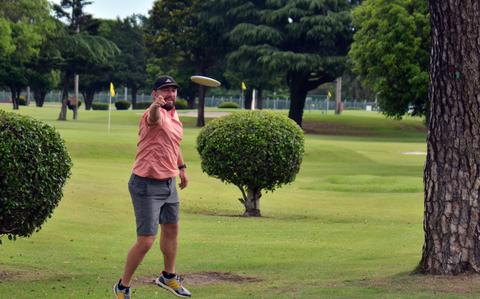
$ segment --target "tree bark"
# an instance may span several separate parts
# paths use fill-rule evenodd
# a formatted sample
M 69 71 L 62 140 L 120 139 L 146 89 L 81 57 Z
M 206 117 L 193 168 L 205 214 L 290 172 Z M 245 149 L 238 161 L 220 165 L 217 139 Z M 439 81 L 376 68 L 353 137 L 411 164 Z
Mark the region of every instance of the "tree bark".
M 480 210 L 479 206 L 480 174 L 480 87 L 478 83 L 480 76 L 480 6 L 478 1 L 456 1 L 452 0 L 438 1 L 430 0 L 430 9 L 432 28 L 432 42 L 429 95 L 430 109 L 429 129 L 427 140 L 427 155 L 424 174 L 424 225 L 425 237 L 422 257 L 418 269 L 420 273 L 454 275 L 467 272 L 480 272 Z
M 261 191 L 260 189 L 251 188 L 247 188 L 247 192 L 246 197 L 244 200 L 245 211 L 243 215 L 243 216 L 250 217 L 261 217 L 260 206 Z
M 87 110 L 91 110 L 92 108 L 92 104 L 94 99 L 95 91 L 94 89 L 88 90 L 87 91 L 86 89 L 84 98 L 85 100 L 85 109 Z
M 306 83 L 308 79 L 308 74 L 293 73 L 289 75 L 288 83 L 289 83 L 290 96 L 290 100 L 289 117 L 297 123 L 301 128 L 302 124 L 303 114 L 305 104 L 306 96 L 308 92 L 307 88 Z
M 66 73 L 63 81 L 63 85 L 62 100 L 61 110 L 59 115 L 58 120 L 65 121 L 67 120 L 67 115 L 68 95 L 68 91 L 69 75 L 70 74 Z
M 19 110 L 19 104 L 20 90 L 19 90 L 15 87 L 11 86 L 10 88 L 12 97 L 12 100 L 13 110 Z
M 263 104 L 262 91 L 264 91 L 260 88 L 258 89 L 257 90 L 257 98 L 256 100 L 257 104 L 256 102 L 257 107 L 255 107 L 259 110 L 262 110 L 263 108 Z
M 342 92 L 342 77 L 338 77 L 336 80 L 336 91 L 335 96 L 336 104 L 335 113 L 336 115 L 340 115 L 342 111 L 342 96 L 341 98 Z
M 200 85 L 199 88 L 199 101 L 198 106 L 197 123 L 197 127 L 203 127 L 205 124 L 204 114 L 205 102 L 206 87 Z
M 136 106 L 137 100 L 138 88 L 135 86 L 134 85 L 131 89 L 132 101 L 132 108 L 135 104 Z
M 34 95 L 35 102 L 37 107 L 43 107 L 45 99 L 47 93 L 45 90 L 37 89 L 39 90 L 36 89 L 33 91 Z
M 253 94 L 253 89 L 249 87 L 248 86 L 245 92 L 244 105 L 244 109 L 249 110 L 250 110 L 252 106 Z

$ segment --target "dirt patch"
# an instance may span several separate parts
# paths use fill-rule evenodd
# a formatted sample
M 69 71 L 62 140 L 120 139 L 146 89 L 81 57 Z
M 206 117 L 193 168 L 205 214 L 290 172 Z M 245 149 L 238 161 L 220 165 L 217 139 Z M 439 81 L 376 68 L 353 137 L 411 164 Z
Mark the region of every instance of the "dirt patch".
M 4 271 L 0 271 L 0 281 L 5 281 L 10 279 L 14 277 L 15 275 L 15 273 Z
M 452 276 L 413 275 L 401 275 L 392 277 L 375 279 L 367 279 L 355 281 L 348 281 L 344 282 L 346 286 L 353 284 L 357 286 L 379 288 L 393 290 L 400 292 L 430 291 L 433 293 L 443 293 L 466 294 L 476 294 L 480 293 L 480 275 L 476 274 L 462 274 L 464 275 Z M 337 284 L 336 287 L 341 286 Z
M 380 136 L 379 133 L 371 130 L 355 127 L 348 126 L 343 124 L 330 123 L 326 122 L 320 122 L 304 121 L 302 124 L 303 130 L 304 128 L 305 133 L 310 134 L 332 135 L 351 136 Z
M 0 270 L 0 281 L 9 281 L 20 280 L 24 280 L 27 274 L 22 272 L 10 270 Z
M 205 285 L 212 284 L 235 283 L 240 283 L 238 284 L 247 283 L 259 282 L 263 280 L 255 277 L 247 276 L 242 276 L 228 272 L 199 272 L 197 273 L 192 273 L 182 274 L 181 276 L 185 279 L 185 283 L 189 285 Z M 134 283 L 147 284 L 154 284 L 155 276 L 149 277 L 140 277 L 134 280 Z

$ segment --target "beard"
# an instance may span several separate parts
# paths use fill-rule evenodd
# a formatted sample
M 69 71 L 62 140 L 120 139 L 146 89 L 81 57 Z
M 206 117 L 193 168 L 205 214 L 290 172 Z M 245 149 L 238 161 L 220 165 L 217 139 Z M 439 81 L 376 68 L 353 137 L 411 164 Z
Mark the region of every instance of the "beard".
M 169 102 L 165 103 L 162 107 L 164 109 L 168 111 L 172 110 L 175 106 L 174 106 L 173 102 Z

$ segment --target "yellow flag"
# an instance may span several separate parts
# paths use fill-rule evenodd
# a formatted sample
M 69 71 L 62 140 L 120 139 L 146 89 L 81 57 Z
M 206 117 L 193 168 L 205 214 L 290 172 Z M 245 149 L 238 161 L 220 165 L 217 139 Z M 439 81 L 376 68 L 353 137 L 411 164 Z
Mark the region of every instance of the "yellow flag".
M 247 88 L 244 82 L 242 81 L 241 87 L 244 92 Z
M 332 97 L 332 94 L 329 90 L 328 93 L 328 97 Z
M 111 81 L 110 86 L 110 93 L 112 97 L 115 97 L 115 92 L 113 83 Z

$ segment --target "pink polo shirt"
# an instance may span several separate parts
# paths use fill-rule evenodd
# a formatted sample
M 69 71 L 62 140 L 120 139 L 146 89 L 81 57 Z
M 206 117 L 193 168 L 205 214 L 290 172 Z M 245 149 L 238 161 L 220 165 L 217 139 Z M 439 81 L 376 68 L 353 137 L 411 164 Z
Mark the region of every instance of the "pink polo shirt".
M 137 150 L 135 162 L 133 168 L 133 173 L 139 176 L 157 179 L 163 179 L 175 177 L 179 174 L 178 165 L 178 156 L 180 148 L 180 143 L 183 136 L 183 127 L 175 110 L 166 111 L 165 109 L 159 109 L 160 113 L 160 118 L 157 124 L 149 125 L 148 120 L 150 109 L 149 107 L 144 113 L 139 125 L 139 140 L 137 144 Z

